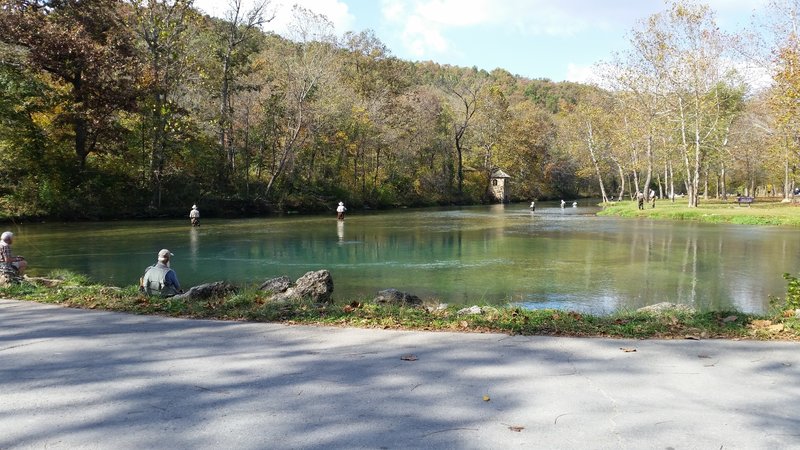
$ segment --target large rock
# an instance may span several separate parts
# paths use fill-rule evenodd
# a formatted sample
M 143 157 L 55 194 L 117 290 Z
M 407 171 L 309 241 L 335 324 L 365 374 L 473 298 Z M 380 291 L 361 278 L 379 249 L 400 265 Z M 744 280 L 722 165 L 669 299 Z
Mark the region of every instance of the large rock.
M 20 283 L 23 278 L 21 277 L 16 269 L 9 265 L 1 262 L 0 267 L 0 286 L 6 286 Z
M 667 302 L 662 302 L 655 304 L 640 308 L 635 311 L 640 312 L 645 312 L 655 314 L 662 314 L 666 312 L 677 312 L 694 313 L 696 310 L 692 307 L 688 305 L 671 303 Z
M 187 300 L 203 300 L 211 298 L 222 297 L 236 292 L 236 287 L 229 283 L 221 281 L 204 284 L 192 287 L 185 293 L 173 296 L 172 299 Z
M 9 286 L 14 284 L 18 284 L 21 280 L 21 278 L 15 276 L 8 273 L 0 273 L 0 287 Z
M 333 279 L 329 271 L 325 270 L 308 272 L 291 284 L 287 277 L 282 277 L 274 278 L 263 283 L 260 289 L 274 293 L 269 299 L 270 302 L 284 302 L 307 299 L 320 303 L 327 303 L 331 301 L 331 297 L 334 289 Z
M 418 296 L 396 290 L 397 289 L 387 289 L 378 292 L 377 296 L 373 300 L 374 303 L 397 305 L 418 305 L 422 304 L 422 300 Z
M 299 298 L 308 298 L 316 302 L 330 302 L 334 287 L 332 277 L 329 271 L 325 270 L 308 272 L 295 282 L 294 295 Z
M 282 293 L 289 289 L 292 285 L 291 280 L 286 276 L 282 276 L 266 280 L 259 288 L 259 290 L 264 291 L 275 293 Z

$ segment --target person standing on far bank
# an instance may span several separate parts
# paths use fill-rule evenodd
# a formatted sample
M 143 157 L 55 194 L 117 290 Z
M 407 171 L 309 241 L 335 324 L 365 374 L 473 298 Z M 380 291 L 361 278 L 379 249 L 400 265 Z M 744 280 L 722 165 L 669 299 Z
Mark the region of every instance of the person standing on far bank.
M 175 271 L 170 268 L 170 258 L 174 255 L 167 249 L 162 249 L 158 254 L 158 259 L 156 264 L 147 268 L 140 282 L 140 291 L 149 295 L 158 295 L 164 297 L 170 297 L 184 292 L 181 288 Z
M 193 205 L 191 210 L 189 214 L 190 221 L 192 226 L 199 226 L 199 221 L 200 215 L 199 210 L 198 210 L 196 205 Z
M 642 192 L 638 192 L 637 195 L 638 208 L 639 210 L 643 210 L 644 208 L 644 195 Z
M 336 210 L 337 212 L 337 219 L 340 220 L 344 220 L 344 214 L 346 210 L 346 207 L 345 207 L 343 202 L 339 202 Z

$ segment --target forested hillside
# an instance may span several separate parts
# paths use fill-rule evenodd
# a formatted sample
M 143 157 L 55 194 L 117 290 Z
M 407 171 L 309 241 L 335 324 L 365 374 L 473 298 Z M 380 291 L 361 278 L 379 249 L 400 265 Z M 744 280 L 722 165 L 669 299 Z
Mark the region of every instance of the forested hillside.
M 795 68 L 800 48 L 797 37 L 772 22 L 774 39 L 751 54 L 773 75 L 772 89 L 754 90 L 726 60 L 734 38 L 720 34 L 708 7 L 674 2 L 631 33 L 631 48 L 609 63 L 601 87 L 520 77 L 501 69 L 491 71 L 398 60 L 371 30 L 337 36 L 327 18 L 295 7 L 291 35 L 284 37 L 262 31 L 261 25 L 271 19 L 265 4 L 246 10 L 231 8 L 225 20 L 202 16 L 188 0 L 0 0 L 0 216 L 12 217 L 96 218 L 183 215 L 194 202 L 207 214 L 253 214 L 292 210 L 327 210 L 341 200 L 353 208 L 488 203 L 489 174 L 497 166 L 512 176 L 512 201 L 592 195 L 621 198 L 652 188 L 663 196 L 686 192 L 690 204 L 705 196 L 724 196 L 726 192 L 759 190 L 791 195 L 798 156 L 797 98 L 800 84 Z M 781 14 L 782 2 L 770 10 L 785 26 L 797 18 Z

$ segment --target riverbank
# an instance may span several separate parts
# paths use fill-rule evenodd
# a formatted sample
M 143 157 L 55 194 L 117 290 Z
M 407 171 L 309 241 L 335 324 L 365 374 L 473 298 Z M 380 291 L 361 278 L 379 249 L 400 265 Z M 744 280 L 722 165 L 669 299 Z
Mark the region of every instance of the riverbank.
M 800 205 L 772 200 L 757 199 L 749 206 L 738 206 L 735 197 L 731 197 L 727 202 L 719 200 L 701 200 L 699 206 L 695 208 L 688 208 L 686 199 L 678 199 L 674 202 L 666 200 L 657 200 L 655 209 L 648 203 L 643 211 L 638 209 L 636 201 L 625 201 L 606 204 L 603 209 L 598 215 L 606 216 L 630 217 L 675 220 L 685 220 L 709 223 L 725 223 L 755 225 L 777 225 L 800 226 Z
M 776 340 L 800 340 L 800 319 L 795 317 L 794 311 L 769 315 L 757 315 L 731 311 L 696 312 L 673 310 L 658 313 L 627 311 L 601 316 L 558 310 L 528 310 L 511 306 L 501 307 L 483 306 L 478 313 L 463 313 L 461 305 L 428 305 L 420 307 L 371 304 L 363 299 L 340 304 L 317 304 L 307 301 L 272 303 L 266 301 L 269 295 L 253 288 L 241 290 L 237 293 L 201 301 L 166 299 L 141 295 L 134 285 L 121 288 L 90 283 L 85 277 L 65 272 L 52 274 L 50 279 L 57 281 L 27 280 L 17 284 L 0 287 L 0 296 L 76 308 L 106 310 L 136 314 L 205 319 L 351 327 L 437 331 L 495 332 L 508 334 L 651 339 L 706 339 L 710 338 Z

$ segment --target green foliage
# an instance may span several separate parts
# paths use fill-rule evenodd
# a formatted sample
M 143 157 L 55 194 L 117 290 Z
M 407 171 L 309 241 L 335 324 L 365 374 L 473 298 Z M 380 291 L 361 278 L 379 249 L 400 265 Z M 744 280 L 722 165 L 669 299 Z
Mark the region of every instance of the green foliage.
M 187 205 L 202 202 L 205 216 L 253 214 L 279 210 L 325 210 L 340 199 L 352 206 L 380 207 L 487 202 L 485 174 L 497 166 L 511 175 L 511 200 L 523 200 L 598 195 L 597 178 L 617 187 L 635 172 L 641 181 L 648 157 L 644 140 L 635 141 L 622 119 L 635 121 L 630 92 L 608 92 L 582 84 L 520 77 L 500 68 L 489 72 L 475 68 L 398 60 L 373 32 L 348 33 L 342 41 L 331 39 L 329 22 L 323 17 L 300 9 L 298 28 L 310 39 L 290 40 L 260 30 L 242 10 L 237 24 L 201 15 L 188 0 L 171 2 L 99 0 L 43 3 L 8 0 L 0 18 L 0 203 L 2 217 L 102 218 L 151 215 L 184 215 Z M 730 125 L 752 102 L 741 85 L 714 79 L 713 88 L 703 93 L 703 103 L 715 104 L 721 115 L 707 115 L 701 125 L 709 131 L 706 146 L 753 152 L 746 157 L 726 158 L 720 150 L 706 158 L 709 179 L 725 165 L 729 185 L 752 190 L 760 179 L 771 175 L 759 146 L 731 142 Z M 668 105 L 658 105 L 669 118 L 655 137 L 652 159 L 659 177 L 667 163 L 675 167 L 673 185 L 683 184 L 682 158 L 674 151 L 677 136 Z M 608 121 L 594 171 L 575 133 L 580 126 L 574 113 L 588 104 Z M 599 92 L 611 101 L 600 104 L 591 100 Z M 734 219 L 770 223 L 766 217 Z
M 625 201 L 606 204 L 599 215 L 627 217 L 645 217 L 657 219 L 678 220 L 687 220 L 710 223 L 729 223 L 747 225 L 781 225 L 800 226 L 800 209 L 791 204 L 758 199 L 749 207 L 739 207 L 733 199 L 729 201 L 707 201 L 702 203 L 697 207 L 689 207 L 681 202 L 671 202 L 667 200 L 658 200 L 654 209 L 647 205 L 644 210 L 638 210 L 636 201 Z
M 789 273 L 784 273 L 783 277 L 787 282 L 787 292 L 785 298 L 771 297 L 770 300 L 770 305 L 778 311 L 791 310 L 800 309 L 800 278 L 794 276 Z
M 577 104 L 583 92 L 588 87 L 581 84 L 570 82 L 556 82 L 546 79 L 537 79 L 529 81 L 524 91 L 524 95 L 537 105 L 543 108 L 553 114 L 557 114 L 566 106 L 573 106 Z

